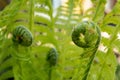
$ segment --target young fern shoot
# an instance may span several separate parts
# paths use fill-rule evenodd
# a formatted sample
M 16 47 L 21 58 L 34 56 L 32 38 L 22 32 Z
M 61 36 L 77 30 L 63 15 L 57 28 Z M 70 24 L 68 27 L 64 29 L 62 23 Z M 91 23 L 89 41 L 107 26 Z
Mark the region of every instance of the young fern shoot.
M 14 29 L 12 35 L 13 33 L 12 42 L 13 40 L 12 48 L 16 49 L 15 50 L 12 55 L 18 59 L 23 60 L 25 57 L 26 59 L 24 60 L 28 60 L 26 56 L 26 55 L 29 56 L 29 54 L 22 54 L 24 53 L 19 51 L 20 49 L 19 50 L 19 45 L 27 50 L 28 47 L 32 45 L 33 39 L 32 33 L 24 26 L 22 25 L 20 25 L 18 26 Z
M 27 47 L 31 45 L 33 40 L 32 34 L 31 33 L 26 27 L 22 26 L 17 26 L 13 31 L 13 39 L 12 39 L 14 43 L 21 44 L 22 46 L 26 46 Z
M 58 53 L 56 49 L 54 48 L 52 48 L 48 51 L 47 60 L 49 64 L 49 70 L 48 77 L 49 75 L 49 80 L 52 80 L 52 70 L 53 68 L 52 67 L 56 65 L 58 60 Z
M 80 55 L 80 59 L 83 60 L 87 59 L 89 60 L 85 63 L 87 64 L 82 64 L 87 66 L 86 67 L 82 74 L 83 74 L 82 78 L 79 80 L 87 80 L 88 74 L 89 74 L 93 59 L 94 59 L 95 55 L 96 52 L 100 42 L 101 36 L 100 30 L 99 28 L 94 22 L 90 21 L 86 21 L 82 22 L 75 27 L 72 33 L 72 41 L 78 46 L 84 49 L 84 52 Z

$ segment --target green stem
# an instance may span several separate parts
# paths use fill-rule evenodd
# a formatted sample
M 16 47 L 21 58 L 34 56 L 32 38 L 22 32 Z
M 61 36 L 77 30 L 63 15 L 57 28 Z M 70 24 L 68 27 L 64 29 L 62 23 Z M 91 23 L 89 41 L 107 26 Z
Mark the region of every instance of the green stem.
M 52 66 L 49 67 L 49 71 L 48 75 L 49 77 L 48 76 L 49 79 L 47 80 L 52 80 Z
M 96 17 L 99 10 L 99 8 L 102 2 L 102 0 L 99 0 L 99 2 L 96 9 L 95 14 L 92 20 L 94 21 Z
M 19 60 L 15 59 L 14 62 L 15 60 L 15 64 L 13 68 L 14 74 L 15 79 L 18 80 L 23 80 L 22 77 L 22 69 L 21 62 Z
M 29 24 L 29 28 L 32 33 L 32 28 L 34 25 L 34 0 L 30 0 L 30 11 Z M 32 50 L 32 49 L 31 45 L 29 49 Z M 30 56 L 32 56 L 31 54 Z
M 29 25 L 29 29 L 32 30 L 33 25 L 34 21 L 33 17 L 34 19 L 34 0 L 30 0 L 30 12 Z
M 93 54 L 91 55 L 90 60 L 87 65 L 87 67 L 84 73 L 86 75 L 81 79 L 83 80 L 87 80 L 88 76 L 90 72 L 91 67 L 94 59 L 96 55 L 97 49 L 98 49 L 101 37 L 101 33 L 99 28 L 97 27 L 96 26 L 99 37 L 98 35 L 98 39 L 95 46 L 92 50 L 93 50 Z
M 87 65 L 87 67 L 84 73 L 85 74 L 82 79 L 83 80 L 87 80 L 88 76 L 90 72 L 90 69 L 92 65 L 94 58 L 95 57 L 98 46 L 94 49 L 96 50 L 93 49 L 94 51 L 90 58 L 90 60 Z

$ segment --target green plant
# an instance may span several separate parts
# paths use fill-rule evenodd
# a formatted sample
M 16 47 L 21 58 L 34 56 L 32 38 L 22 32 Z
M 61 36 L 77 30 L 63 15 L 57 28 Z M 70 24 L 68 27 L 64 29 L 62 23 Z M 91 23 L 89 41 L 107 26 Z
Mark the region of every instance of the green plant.
M 84 11 L 82 3 L 85 1 L 79 0 L 70 0 L 63 5 L 60 6 L 57 10 L 57 15 L 53 16 L 53 12 L 54 12 L 51 0 L 11 0 L 11 3 L 7 6 L 0 13 L 0 80 L 8 80 L 13 77 L 16 80 L 114 80 L 116 71 L 117 61 L 113 51 L 113 49 L 117 49 L 119 53 L 120 50 L 118 34 L 120 33 L 120 20 L 119 22 L 120 1 L 118 0 L 112 11 L 108 14 L 104 15 L 104 8 L 106 1 L 104 0 L 91 0 L 94 7 L 92 7 L 86 11 Z M 23 43 L 21 37 L 18 37 L 17 33 L 15 29 L 18 25 L 23 25 L 25 26 L 25 30 L 23 30 L 24 27 L 17 27 L 18 30 L 22 29 L 21 35 L 25 32 L 31 33 L 34 37 L 30 36 L 30 44 L 26 43 Z M 103 35 L 100 35 L 100 29 L 102 34 L 105 32 L 111 36 L 109 37 L 104 37 Z M 105 48 L 104 50 L 101 50 L 97 47 L 101 47 L 102 44 Z M 86 22 L 82 21 L 87 18 L 90 19 Z M 28 40 L 25 35 L 24 40 L 26 42 L 25 38 Z M 29 45 L 31 46 L 27 47 L 26 48 L 26 44 Z M 17 45 L 13 43 L 16 41 Z M 28 35 L 30 34 L 25 33 Z M 72 39 L 71 37 L 72 34 Z M 82 42 L 82 47 L 81 45 Z M 58 55 L 59 52 L 59 57 Z
M 83 75 L 85 75 L 80 79 L 78 80 L 87 80 L 87 77 L 89 73 L 89 71 L 91 67 L 91 65 L 96 54 L 95 54 L 98 48 L 100 41 L 101 37 L 101 33 L 99 28 L 95 23 L 87 21 L 88 22 L 82 22 L 74 28 L 73 32 L 72 33 L 72 39 L 74 43 L 78 46 L 83 48 L 84 50 L 83 55 L 82 53 L 80 57 L 81 61 L 83 58 L 83 60 L 88 58 L 89 60 L 84 73 Z M 82 65 L 82 62 L 81 63 Z
M 91 47 L 94 45 L 99 45 L 100 41 L 100 37 L 98 40 L 94 40 L 99 36 L 101 36 L 101 34 L 99 28 L 95 23 L 91 22 L 82 22 L 78 25 L 77 25 L 73 31 L 72 35 L 72 39 L 74 43 L 80 47 L 86 48 Z
M 47 57 L 47 61 L 48 61 L 50 66 L 55 66 L 57 64 L 58 58 L 58 54 L 56 50 L 57 49 L 51 48 L 48 53 Z
M 56 49 L 55 48 L 51 48 L 48 52 L 47 56 L 47 60 L 49 64 L 49 69 L 48 67 L 49 71 L 49 75 L 48 73 L 49 77 L 49 80 L 52 80 L 52 69 L 55 69 L 51 67 L 55 67 L 53 66 L 57 65 L 58 59 L 58 53 Z

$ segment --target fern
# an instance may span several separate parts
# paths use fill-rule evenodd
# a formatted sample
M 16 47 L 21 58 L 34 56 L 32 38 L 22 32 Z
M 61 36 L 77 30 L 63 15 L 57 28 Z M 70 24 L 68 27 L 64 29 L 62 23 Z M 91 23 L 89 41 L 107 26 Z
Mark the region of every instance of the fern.
M 115 56 L 113 53 L 113 49 L 115 48 L 119 50 L 120 49 L 119 42 L 120 42 L 117 38 L 118 33 L 120 33 L 119 28 L 119 7 L 120 2 L 118 1 L 112 12 L 108 14 L 105 17 L 104 12 L 105 0 L 91 0 L 93 4 L 94 7 L 91 8 L 85 12 L 84 13 L 83 6 L 83 0 L 69 0 L 65 4 L 60 6 L 57 11 L 57 15 L 53 18 L 53 10 L 52 1 L 50 0 L 12 0 L 12 1 L 4 10 L 0 12 L 0 80 L 7 80 L 11 78 L 13 78 L 16 80 L 111 80 L 115 79 L 115 72 L 117 64 Z M 100 27 L 101 31 L 106 32 L 111 35 L 109 39 L 102 36 L 101 43 L 99 44 L 103 44 L 105 47 L 106 45 L 107 51 L 103 52 L 98 49 L 97 53 L 95 53 L 97 49 L 85 49 L 87 51 L 84 51 L 84 49 L 78 47 L 73 43 L 71 37 L 72 31 L 75 27 L 74 26 L 84 20 L 86 17 L 87 19 L 92 20 L 97 23 Z M 14 41 L 12 41 L 13 34 L 12 34 L 14 29 L 20 25 L 22 25 L 26 27 L 33 35 L 33 42 L 31 46 L 27 47 L 18 44 L 14 44 Z M 58 58 L 57 59 L 53 61 L 50 54 L 48 56 L 48 54 L 50 49 L 57 49 L 54 51 L 58 51 L 59 56 L 54 56 Z M 87 32 L 86 35 L 91 36 Z M 53 55 L 55 53 L 54 53 L 50 53 Z M 86 53 L 88 54 L 83 54 Z M 85 57 L 80 57 L 83 56 Z M 52 66 L 50 65 L 53 64 Z
M 65 76 L 62 76 L 66 79 L 72 78 L 74 80 L 80 79 L 81 80 L 81 76 L 82 77 L 88 73 L 90 73 L 89 74 L 85 80 L 95 80 L 102 79 L 102 76 L 98 77 L 99 74 L 103 74 L 106 76 L 108 76 L 104 74 L 105 73 L 103 72 L 96 72 L 98 69 L 98 65 L 100 69 L 101 68 L 100 65 L 101 64 L 103 65 L 107 65 L 107 62 L 109 62 L 109 58 L 111 58 L 113 59 L 111 63 L 112 67 L 106 69 L 107 70 L 111 69 L 110 73 L 106 73 L 109 75 L 111 75 L 111 73 L 115 73 L 116 65 L 117 64 L 115 59 L 115 55 L 109 53 L 112 53 L 112 48 L 110 48 L 110 52 L 107 53 L 111 54 L 106 57 L 108 58 L 101 58 L 102 53 L 99 51 L 98 50 L 96 57 L 94 54 L 94 59 L 93 63 L 90 63 L 87 67 L 83 66 L 90 62 L 88 61 L 91 59 L 85 60 L 79 59 L 79 55 L 81 54 L 83 50 L 79 49 L 72 44 L 71 43 L 70 35 L 71 35 L 72 28 L 74 25 L 75 24 L 79 23 L 82 19 L 87 17 L 94 20 L 96 22 L 100 25 L 100 27 L 103 31 L 107 31 L 106 28 L 110 30 L 107 30 L 113 32 L 113 29 L 111 28 L 105 27 L 107 26 L 103 24 L 109 24 L 104 21 L 105 20 L 104 15 L 104 7 L 105 1 L 103 0 L 94 1 L 94 6 L 98 6 L 96 7 L 94 7 L 88 10 L 89 11 L 85 13 L 84 12 L 84 16 L 82 13 L 77 14 L 74 13 L 74 7 L 75 9 L 74 2 L 71 1 L 73 0 L 69 0 L 68 3 L 64 4 L 67 6 L 61 6 L 58 10 L 58 14 L 55 19 L 56 19 L 56 26 L 57 26 L 56 30 L 57 36 L 59 36 L 58 40 L 60 41 L 59 45 L 63 46 L 65 47 L 60 48 L 61 54 L 62 52 L 60 59 L 62 60 L 61 67 L 65 70 L 61 73 Z M 79 18 L 75 19 L 73 19 L 75 23 L 73 24 L 69 22 L 70 18 L 74 15 L 75 15 Z M 89 65 L 92 65 L 89 70 L 86 71 L 85 74 L 81 75 L 79 74 L 83 73 L 84 69 L 85 71 Z M 108 77 L 103 77 L 103 79 L 107 80 L 112 79 L 116 76 L 112 75 L 109 79 Z M 109 42 L 105 40 L 103 42 L 103 39 L 101 43 L 109 44 Z M 103 61 L 102 59 L 105 59 L 105 63 L 103 64 L 101 63 L 103 62 L 98 62 L 100 61 L 98 60 Z M 91 17 L 91 14 L 86 14 L 89 12 L 92 12 L 93 15 Z M 110 17 L 106 19 L 107 22 L 110 18 Z M 81 10 L 81 8 L 83 7 L 79 6 Z M 111 20 L 115 22 L 117 21 L 113 20 Z M 95 61 L 98 61 L 96 64 Z M 72 73 L 75 73 L 73 76 Z M 115 19 L 117 18 L 111 17 Z M 68 68 L 66 71 L 66 67 Z M 103 17 L 104 19 L 102 22 Z M 81 64 L 79 63 L 80 61 L 81 63 Z M 106 68 L 108 66 L 104 67 Z M 70 3 L 72 4 L 67 4 Z M 82 12 L 82 10 L 80 11 Z M 116 11 L 115 9 L 114 11 Z M 64 52 L 63 50 L 64 48 Z M 72 7 L 69 7 L 70 6 Z M 62 17 L 64 18 L 61 18 Z M 92 56 L 93 58 L 93 55 Z M 98 75 L 95 75 L 96 74 Z
M 37 46 L 34 48 L 27 48 L 20 46 L 16 47 L 15 48 L 11 41 L 9 45 L 5 45 L 7 46 L 12 45 L 11 49 L 10 50 L 10 54 L 12 54 L 12 57 L 15 58 L 14 61 L 13 68 L 14 76 L 16 80 L 22 80 L 20 79 L 29 80 L 31 79 L 36 80 L 34 79 L 40 80 L 44 80 L 39 77 L 37 77 L 37 76 L 42 73 L 33 69 L 36 68 L 35 64 L 37 64 L 33 61 L 37 58 L 33 57 L 34 56 L 39 54 L 35 54 L 40 52 L 38 48 L 38 51 L 35 53 L 31 53 L 36 51 L 34 51 L 37 47 L 41 48 L 42 47 L 38 45 L 39 40 L 41 40 L 43 47 L 48 47 L 49 49 L 49 43 L 53 45 L 54 48 L 56 43 L 54 37 L 53 31 L 53 27 L 52 20 L 53 22 L 52 13 L 52 8 L 51 1 L 46 1 L 48 0 L 43 1 L 35 0 L 36 1 L 30 0 L 32 1 L 23 0 L 19 1 L 16 3 L 17 0 L 13 0 L 9 6 L 11 7 L 7 7 L 4 11 L 3 10 L 1 14 L 3 21 L 1 18 L 1 24 L 2 26 L 7 24 L 7 26 L 9 26 L 10 31 L 7 31 L 7 33 L 12 32 L 13 29 L 17 26 L 21 24 L 28 27 L 32 32 L 33 33 L 35 33 L 34 38 L 35 36 L 33 46 Z M 34 12 L 37 12 L 40 11 L 44 14 L 48 16 L 48 18 L 44 17 L 45 16 L 34 16 Z M 38 74 L 31 76 L 27 76 L 31 74 L 32 73 L 25 73 L 28 72 L 33 72 L 34 75 L 34 72 Z M 36 36 L 37 33 L 45 33 L 49 35 L 45 36 L 47 35 L 42 35 L 40 34 Z M 6 17 L 6 15 L 4 16 L 3 17 L 2 14 L 6 14 L 4 13 L 6 12 L 9 16 Z M 31 55 L 31 60 L 23 61 L 27 58 L 30 58 Z M 42 5 L 39 7 L 34 7 L 38 4 L 38 5 Z M 10 10 L 11 14 L 7 12 L 5 11 L 9 10 Z M 33 49 L 33 51 L 30 52 L 30 49 Z M 48 44 L 48 46 L 45 46 L 45 44 Z M 22 49 L 24 51 L 18 51 Z M 44 52 L 46 52 L 46 49 L 44 49 Z M 39 61 L 38 64 L 41 64 Z M 5 23 L 5 19 L 7 19 L 6 21 Z M 30 63 L 28 62 L 32 62 L 32 64 Z M 42 71 L 45 73 L 43 69 Z M 48 37 L 49 39 L 49 40 L 47 39 Z M 3 50 L 3 49 L 4 48 L 0 49 Z M 3 63 L 0 64 L 3 65 Z M 2 75 L 2 70 L 1 72 Z M 2 69 L 2 67 L 0 68 Z M 13 8 L 14 7 L 16 8 Z M 12 8 L 14 9 L 11 9 Z M 9 21 L 10 20 L 12 21 Z M 8 30 L 8 27 L 7 28 Z

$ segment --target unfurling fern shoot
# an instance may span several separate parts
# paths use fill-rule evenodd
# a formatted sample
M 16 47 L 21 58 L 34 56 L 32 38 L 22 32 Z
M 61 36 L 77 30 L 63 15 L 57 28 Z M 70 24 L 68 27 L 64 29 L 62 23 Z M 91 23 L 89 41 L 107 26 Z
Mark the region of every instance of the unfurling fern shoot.
M 48 52 L 47 56 L 47 60 L 51 66 L 55 66 L 57 64 L 58 58 L 58 54 L 56 49 L 55 48 L 51 48 Z
M 13 61 L 15 61 L 14 64 L 14 68 L 12 68 L 16 70 L 12 70 L 16 72 L 13 72 L 17 74 L 15 75 L 21 75 L 16 77 L 14 77 L 18 80 L 19 78 L 19 80 L 24 79 L 23 74 L 24 73 L 20 71 L 24 71 L 22 69 L 23 64 L 26 64 L 26 61 L 28 62 L 30 59 L 30 53 L 29 55 L 30 51 L 29 53 L 30 49 L 29 47 L 32 43 L 33 39 L 31 32 L 24 26 L 20 25 L 18 26 L 13 30 L 12 35 L 13 35 L 12 39 L 13 43 L 11 49 L 12 53 L 11 54 L 15 60 Z M 25 62 L 25 63 L 23 62 L 24 60 Z M 22 46 L 19 46 L 20 45 Z
M 31 45 L 33 40 L 33 38 L 31 33 L 26 27 L 19 25 L 21 26 L 17 26 L 13 31 L 13 38 L 12 39 L 14 43 L 19 44 L 23 46 L 26 46 L 27 47 Z
M 85 74 L 84 75 L 80 80 L 87 80 L 88 75 L 90 71 L 89 71 L 91 67 L 91 65 L 95 56 L 95 54 L 98 48 L 100 41 L 101 37 L 101 33 L 98 25 L 95 23 L 91 21 L 84 21 L 80 23 L 73 29 L 72 36 L 72 41 L 78 46 L 84 49 L 84 52 L 80 55 L 81 63 L 79 64 L 86 66 L 85 71 L 81 72 L 81 74 Z M 81 64 L 85 62 L 81 62 L 84 61 L 87 63 L 85 64 Z M 77 76 L 79 77 L 80 74 Z M 88 61 L 85 61 L 86 60 Z
M 93 46 L 97 46 L 99 44 L 101 35 L 99 28 L 96 24 L 92 22 L 85 21 L 83 22 L 82 22 L 75 27 L 72 33 L 72 41 L 78 46 L 84 48 L 88 48 Z
M 53 65 L 54 67 L 57 63 L 58 59 L 58 53 L 56 49 L 57 48 L 51 48 L 48 52 L 47 57 L 47 61 L 49 64 L 49 74 L 48 72 L 49 79 L 47 80 L 52 80 L 52 75 Z

